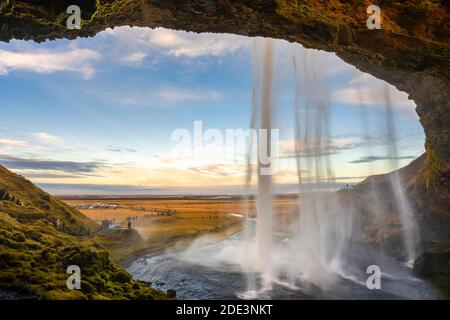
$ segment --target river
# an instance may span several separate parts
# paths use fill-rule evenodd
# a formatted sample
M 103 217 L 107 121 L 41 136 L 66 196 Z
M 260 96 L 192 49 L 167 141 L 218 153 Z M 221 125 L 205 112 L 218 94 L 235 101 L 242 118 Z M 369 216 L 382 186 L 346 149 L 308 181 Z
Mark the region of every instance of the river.
M 243 233 L 238 233 L 223 241 L 212 243 L 200 240 L 196 242 L 189 248 L 182 251 L 144 256 L 137 259 L 129 266 L 128 271 L 137 279 L 151 282 L 153 287 L 161 290 L 176 289 L 178 299 L 291 299 L 437 299 L 437 295 L 427 283 L 413 276 L 410 267 L 392 258 L 379 254 L 375 262 L 381 267 L 381 289 L 367 289 L 366 280 L 371 275 L 366 273 L 366 266 L 374 263 L 373 255 L 367 255 L 367 250 L 354 250 L 351 266 L 343 273 L 336 275 L 331 284 L 325 287 L 320 287 L 300 278 L 289 281 L 287 275 L 283 275 L 281 263 L 279 269 L 281 275 L 267 287 L 261 276 L 244 262 L 246 254 L 242 249 Z M 255 279 L 256 290 L 248 291 L 248 278 Z M 283 260 L 281 252 L 279 261 Z M 372 258 L 363 258 L 367 256 Z

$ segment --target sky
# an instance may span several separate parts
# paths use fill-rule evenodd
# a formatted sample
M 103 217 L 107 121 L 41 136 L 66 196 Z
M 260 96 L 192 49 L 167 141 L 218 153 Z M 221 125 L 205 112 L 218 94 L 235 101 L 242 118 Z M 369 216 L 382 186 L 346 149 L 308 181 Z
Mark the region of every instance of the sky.
M 104 31 L 91 38 L 49 41 L 38 43 L 14 40 L 9 43 L 0 43 L 0 164 L 26 177 L 53 194 L 242 194 L 246 171 L 246 155 L 226 152 L 215 152 L 179 154 L 173 151 L 177 145 L 172 136 L 177 129 L 185 129 L 193 134 L 195 121 L 202 121 L 203 130 L 214 128 L 226 135 L 226 130 L 250 128 L 254 62 L 254 39 L 229 34 L 199 34 L 163 29 L 121 27 Z M 293 153 L 295 146 L 293 118 L 294 110 L 294 74 L 292 60 L 293 51 L 310 58 L 307 66 L 318 73 L 330 107 L 330 135 L 327 140 L 332 152 L 328 155 L 333 171 L 334 182 L 310 174 L 312 188 L 337 188 L 348 183 L 355 183 L 372 174 L 384 173 L 394 169 L 392 156 L 388 154 L 389 142 L 386 138 L 385 95 L 386 89 L 392 103 L 398 149 L 395 166 L 404 166 L 424 152 L 424 134 L 414 110 L 416 106 L 405 93 L 345 63 L 332 53 L 303 48 L 298 44 L 276 40 L 274 89 L 275 127 L 280 130 L 280 158 L 274 178 L 278 192 L 294 192 L 298 180 Z M 304 167 L 306 173 L 314 170 Z

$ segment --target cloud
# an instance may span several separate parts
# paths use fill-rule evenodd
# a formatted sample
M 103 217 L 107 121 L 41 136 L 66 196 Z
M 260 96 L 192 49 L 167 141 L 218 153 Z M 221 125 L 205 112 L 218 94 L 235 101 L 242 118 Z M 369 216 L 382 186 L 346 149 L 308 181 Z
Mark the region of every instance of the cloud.
M 40 133 L 33 133 L 32 135 L 37 139 L 44 142 L 61 142 L 62 140 L 62 139 L 56 136 L 52 135 L 48 133 L 42 132 L 38 132 Z
M 245 46 L 249 42 L 244 40 L 244 38 L 228 34 L 221 34 L 201 33 L 201 34 L 157 28 L 148 34 L 148 38 L 152 44 L 167 49 L 167 53 L 176 57 L 183 56 L 193 58 L 201 56 L 222 56 L 226 54 L 232 53 Z
M 83 162 L 63 161 L 45 160 L 26 158 L 15 157 L 4 155 L 0 155 L 0 163 L 9 168 L 10 169 L 20 169 L 43 170 L 51 170 L 69 173 L 85 174 L 94 172 L 97 170 L 105 167 L 104 163 L 96 162 Z
M 147 54 L 143 52 L 134 52 L 125 56 L 122 60 L 123 62 L 128 63 L 134 64 L 137 63 L 141 63 L 147 56 Z
M 363 163 L 367 163 L 382 160 L 398 160 L 411 159 L 415 159 L 415 157 L 413 156 L 401 156 L 397 157 L 379 156 L 369 156 L 365 157 L 362 157 L 359 159 L 348 162 L 354 164 Z
M 178 101 L 201 101 L 220 100 L 222 97 L 221 93 L 213 90 L 205 91 L 184 89 L 174 88 L 162 89 L 155 93 L 163 100 L 175 102 Z
M 102 92 L 97 91 L 93 92 L 87 91 L 91 94 L 102 100 L 109 102 L 112 104 L 119 104 L 128 107 L 151 107 L 170 104 L 169 105 L 186 102 L 193 102 L 216 101 L 222 100 L 224 96 L 221 92 L 214 90 L 203 90 L 195 88 L 164 87 L 159 89 L 138 91 L 133 89 L 126 92 L 120 92 L 122 93 L 104 91 Z
M 245 165 L 229 164 L 224 164 L 213 163 L 201 166 L 190 167 L 185 170 L 201 175 L 216 177 L 242 176 L 245 169 Z
M 389 144 L 390 136 L 384 133 L 381 134 L 375 134 L 362 138 L 358 136 L 350 137 L 354 135 L 346 135 L 346 137 L 339 136 L 326 140 L 327 139 L 322 140 L 321 144 L 318 144 L 314 141 L 304 142 L 306 141 L 286 140 L 280 141 L 280 158 L 293 158 L 298 157 L 296 150 L 296 142 L 300 151 L 299 156 L 304 157 L 325 156 L 337 154 L 343 151 L 351 150 L 355 149 L 379 146 L 383 146 Z M 398 160 L 416 158 L 412 156 L 399 157 L 395 158 L 372 156 L 349 162 L 350 163 L 356 163 L 371 162 L 379 160 L 397 159 Z
M 379 82 L 380 80 L 373 76 L 367 73 L 362 72 L 358 72 L 356 76 L 352 78 L 349 82 L 349 85 L 362 84 L 366 84 L 370 82 Z
M 298 157 L 296 149 L 300 150 L 299 155 L 303 157 L 322 156 L 334 154 L 338 153 L 339 151 L 352 149 L 361 147 L 365 144 L 362 141 L 349 139 L 339 138 L 330 138 L 332 139 L 323 140 L 320 144 L 314 141 L 292 140 L 284 140 L 279 142 L 280 148 L 281 158 L 289 158 Z
M 35 49 L 30 48 L 22 52 L 15 51 L 11 51 L 0 49 L 0 75 L 5 75 L 12 71 L 22 71 L 33 72 L 41 74 L 49 74 L 59 72 L 69 72 L 80 73 L 83 78 L 87 79 L 93 76 L 96 69 L 92 66 L 93 62 L 100 58 L 100 54 L 93 50 L 89 49 L 81 49 L 77 48 L 73 49 L 59 50 Z
M 25 141 L 9 139 L 0 139 L 0 146 L 15 147 L 24 147 L 28 145 L 29 144 Z
M 79 178 L 83 176 L 81 175 L 67 174 L 61 174 L 42 172 L 28 172 L 24 171 L 26 172 L 21 172 L 19 173 L 29 179 L 60 179 L 75 178 Z
M 141 55 L 152 51 L 156 51 L 160 54 L 169 56 L 194 58 L 204 56 L 223 56 L 227 54 L 233 53 L 242 48 L 248 47 L 251 42 L 244 37 L 228 34 L 197 33 L 181 31 L 177 31 L 161 28 L 152 29 L 135 27 L 120 27 L 112 29 L 108 29 L 103 32 L 106 36 L 113 37 L 115 41 L 121 44 L 119 49 L 131 47 L 139 49 L 139 54 L 132 53 L 132 58 L 138 59 L 145 58 Z
M 383 106 L 387 104 L 386 98 L 384 94 L 381 90 L 377 90 L 373 88 L 361 88 L 359 91 L 358 88 L 348 88 L 334 91 L 332 94 L 332 98 L 334 101 L 351 104 L 358 104 L 379 106 Z M 401 92 L 390 86 L 388 90 L 392 105 L 405 108 L 409 108 L 414 110 L 415 104 L 413 101 L 408 99 L 408 95 L 404 92 Z
M 112 152 L 123 153 L 127 152 L 132 153 L 137 153 L 138 151 L 134 149 L 130 148 L 115 147 L 115 146 L 110 145 L 108 146 L 107 146 L 106 150 Z
M 417 118 L 417 115 L 415 111 L 416 106 L 413 100 L 410 99 L 407 93 L 398 90 L 393 86 L 387 84 L 383 81 L 374 77 L 370 74 L 358 72 L 347 84 L 345 88 L 338 89 L 331 91 L 331 100 L 334 102 L 357 105 L 362 105 L 376 107 L 384 107 L 388 103 L 388 99 L 393 108 L 401 111 L 405 111 L 409 114 Z

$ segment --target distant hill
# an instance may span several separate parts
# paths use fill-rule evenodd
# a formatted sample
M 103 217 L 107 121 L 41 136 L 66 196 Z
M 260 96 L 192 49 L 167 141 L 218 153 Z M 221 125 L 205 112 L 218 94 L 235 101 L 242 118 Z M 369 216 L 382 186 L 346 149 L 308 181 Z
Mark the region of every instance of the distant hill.
M 422 155 L 403 168 L 393 172 L 371 176 L 351 188 L 338 191 L 341 199 L 349 202 L 357 213 L 358 223 L 363 226 L 360 238 L 373 244 L 383 245 L 387 253 L 401 258 L 403 250 L 402 246 L 401 225 L 396 201 L 390 180 L 393 174 L 398 174 L 401 178 L 401 182 L 419 228 L 419 251 L 431 249 L 437 244 L 450 243 L 450 193 L 446 190 L 427 187 L 424 177 L 425 164 L 426 158 Z
M 27 221 L 35 219 L 45 219 L 55 224 L 59 219 L 61 228 L 72 234 L 86 234 L 96 230 L 100 227 L 96 223 L 76 210 L 45 192 L 23 177 L 10 171 L 4 167 L 0 165 L 0 211 L 5 213 L 20 221 Z

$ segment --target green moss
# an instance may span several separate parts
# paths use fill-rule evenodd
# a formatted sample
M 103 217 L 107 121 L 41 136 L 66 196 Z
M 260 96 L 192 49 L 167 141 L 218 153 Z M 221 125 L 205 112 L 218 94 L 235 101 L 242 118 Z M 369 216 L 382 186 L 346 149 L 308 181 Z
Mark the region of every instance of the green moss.
M 413 270 L 413 273 L 418 276 L 428 280 L 433 284 L 433 286 L 441 292 L 445 298 L 450 299 L 450 243 L 440 245 L 432 250 L 423 253 L 416 259 Z
M 440 168 L 441 166 L 439 158 L 436 153 L 434 149 L 428 146 L 427 147 L 426 160 L 424 174 L 424 179 L 427 190 L 428 189 L 436 188 L 437 184 L 437 178 L 439 174 Z
M 87 234 L 89 230 L 94 231 L 100 227 L 97 224 L 76 210 L 56 199 L 36 186 L 31 182 L 20 176 L 11 172 L 0 165 L 0 190 L 6 191 L 20 202 L 12 201 L 0 201 L 0 212 L 4 212 L 21 221 L 38 221 L 41 228 L 47 229 L 56 225 L 56 221 L 59 220 L 65 232 L 77 235 Z M 37 238 L 41 237 L 40 229 L 36 231 L 33 237 Z M 9 235 L 8 238 L 13 239 Z
M 96 19 L 104 19 L 118 12 L 124 7 L 126 7 L 130 5 L 133 5 L 134 0 L 118 0 L 110 2 L 106 1 L 96 0 L 96 9 L 89 19 L 88 20 L 84 20 L 82 21 L 82 25 L 88 24 L 95 20 Z
M 81 237 L 75 238 L 37 221 L 30 222 L 23 224 L 6 214 L 0 212 L 0 290 L 12 291 L 45 299 L 134 299 L 165 299 L 166 295 L 139 281 L 133 280 L 129 274 L 111 261 L 108 252 L 96 249 L 91 239 Z M 66 271 L 68 265 L 78 265 L 81 270 L 81 290 L 69 290 L 66 285 L 68 275 Z M 27 249 L 30 244 L 36 249 L 32 250 Z
M 300 0 L 277 0 L 277 13 L 281 16 L 299 23 L 312 26 L 320 24 L 325 24 L 335 26 L 337 29 L 349 25 L 349 20 L 353 20 L 354 17 L 349 17 L 337 12 L 331 11 L 332 7 L 317 5 L 311 5 L 310 3 Z M 358 6 L 364 13 L 367 6 L 363 1 L 355 1 L 351 5 L 353 10 L 358 11 Z
M 122 270 L 116 270 L 118 271 L 114 272 L 111 279 L 114 281 L 125 284 L 126 283 L 130 283 L 131 281 L 131 276 L 126 272 Z

